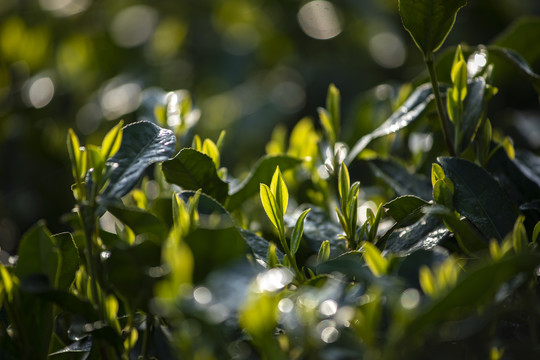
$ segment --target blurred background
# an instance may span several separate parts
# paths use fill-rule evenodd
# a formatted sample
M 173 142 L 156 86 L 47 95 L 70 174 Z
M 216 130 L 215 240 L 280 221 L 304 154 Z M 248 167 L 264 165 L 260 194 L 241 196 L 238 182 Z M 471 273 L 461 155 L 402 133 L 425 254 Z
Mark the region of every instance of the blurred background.
M 328 84 L 333 83 L 341 90 L 344 121 L 359 121 L 359 109 L 366 93 L 387 89 L 376 86 L 385 83 L 396 85 L 415 79 L 423 70 L 422 58 L 400 23 L 396 0 L 336 0 L 332 1 L 260 0 L 161 0 L 152 1 L 114 0 L 0 0 L 0 248 L 12 253 L 21 235 L 39 219 L 45 219 L 53 233 L 65 230 L 59 218 L 73 207 L 71 170 L 65 144 L 67 129 L 72 127 L 85 143 L 99 143 L 103 134 L 121 118 L 128 122 L 141 118 L 145 98 L 154 91 L 188 89 L 202 114 L 194 132 L 215 140 L 222 129 L 228 130 L 222 162 L 233 174 L 236 163 L 250 164 L 262 154 L 275 124 L 284 124 L 290 128 L 304 116 L 316 117 L 316 107 L 324 105 Z M 463 42 L 472 45 L 491 42 L 505 29 L 522 16 L 540 15 L 540 2 L 536 0 L 476 0 L 460 11 L 455 26 L 444 47 Z M 527 131 L 509 130 L 515 141 L 537 152 L 539 148 L 538 98 L 531 85 L 510 75 L 490 117 L 495 126 L 504 128 L 511 118 L 521 118 Z M 538 73 L 540 53 L 535 53 L 533 67 Z M 521 136 L 532 131 L 534 136 Z

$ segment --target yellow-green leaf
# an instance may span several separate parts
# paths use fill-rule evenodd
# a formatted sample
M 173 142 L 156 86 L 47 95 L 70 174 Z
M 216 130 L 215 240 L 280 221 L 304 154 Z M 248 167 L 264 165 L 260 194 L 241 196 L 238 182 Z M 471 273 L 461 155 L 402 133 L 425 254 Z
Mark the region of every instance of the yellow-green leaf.
M 277 204 L 275 197 L 268 186 L 264 184 L 260 184 L 260 196 L 263 207 L 268 217 L 277 230 L 281 234 L 282 227 L 283 217 L 281 210 Z
M 328 240 L 324 240 L 326 241 L 323 241 L 320 247 L 317 258 L 317 261 L 319 264 L 324 262 L 328 260 L 330 256 L 330 244 Z
M 202 146 L 202 152 L 210 157 L 214 163 L 216 167 L 216 169 L 219 169 L 220 165 L 220 156 L 218 148 L 215 143 L 211 140 L 209 139 L 205 139 Z
M 419 274 L 419 282 L 422 289 L 425 294 L 432 297 L 436 295 L 437 291 L 436 283 L 435 278 L 431 270 L 426 266 L 422 266 L 420 269 Z
M 121 144 L 123 131 L 122 132 L 123 121 L 121 121 L 109 131 L 104 138 L 102 142 L 101 149 L 101 155 L 105 160 L 115 155 L 119 148 Z
M 281 214 L 285 214 L 287 209 L 288 203 L 288 196 L 289 198 L 288 190 L 278 165 L 275 171 L 272 178 L 270 188 L 275 197 L 276 203 L 281 211 Z
M 344 162 L 341 163 L 339 174 L 338 177 L 338 189 L 342 204 L 345 204 L 348 203 L 349 194 L 350 186 L 350 178 L 348 169 Z M 342 205 L 342 209 L 343 209 L 343 205 Z
M 375 276 L 379 277 L 386 274 L 389 265 L 388 260 L 384 258 L 378 248 L 374 245 L 370 243 L 366 242 L 363 245 L 364 259 L 366 263 L 371 271 Z

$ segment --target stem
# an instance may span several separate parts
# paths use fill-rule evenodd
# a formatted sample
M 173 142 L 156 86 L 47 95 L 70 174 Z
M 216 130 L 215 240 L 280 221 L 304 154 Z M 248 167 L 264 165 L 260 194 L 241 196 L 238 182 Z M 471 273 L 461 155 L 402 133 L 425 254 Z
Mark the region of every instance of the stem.
M 146 324 L 145 331 L 143 336 L 143 340 L 141 352 L 142 359 L 144 360 L 148 359 L 148 346 L 150 330 L 152 325 L 153 320 L 153 316 L 147 313 L 146 318 Z
M 448 152 L 449 152 L 450 156 L 457 156 L 453 145 L 450 139 L 449 122 L 443 107 L 442 99 L 439 88 L 433 61 L 433 55 L 431 52 L 424 57 L 425 63 L 429 73 L 430 78 L 440 120 L 444 138 Z
M 102 303 L 99 297 L 98 286 L 97 288 L 98 276 L 94 255 L 92 250 L 93 246 L 93 241 L 95 226 L 93 214 L 93 207 L 90 207 L 80 204 L 80 215 L 82 219 L 85 233 L 86 246 L 87 264 L 91 279 L 91 290 L 93 298 L 101 320 L 105 319 L 105 315 L 102 308 Z
M 279 233 L 280 241 L 285 252 L 288 258 L 299 281 L 302 282 L 306 279 L 305 278 L 301 271 L 299 269 L 296 262 L 295 256 L 292 255 L 288 246 L 284 232 L 280 231 Z

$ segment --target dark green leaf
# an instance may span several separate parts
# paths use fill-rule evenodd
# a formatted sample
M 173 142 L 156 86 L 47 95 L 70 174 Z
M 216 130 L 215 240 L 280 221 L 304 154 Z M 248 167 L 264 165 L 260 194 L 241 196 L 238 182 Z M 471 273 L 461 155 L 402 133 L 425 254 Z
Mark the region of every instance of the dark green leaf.
M 29 230 L 23 237 L 20 243 L 18 253 L 19 257 L 15 268 L 14 273 L 21 279 L 27 276 L 37 274 L 42 274 L 46 275 L 51 286 L 54 286 L 57 282 L 59 266 L 61 264 L 60 253 L 56 247 L 54 239 L 42 221 Z
M 467 84 L 467 96 L 464 101 L 463 106 L 463 117 L 460 130 L 461 134 L 460 149 L 457 149 L 461 152 L 467 148 L 475 136 L 477 130 L 485 108 L 485 91 L 486 83 L 484 77 L 476 77 Z
M 174 153 L 176 140 L 174 134 L 171 130 L 161 128 L 151 122 L 141 121 L 128 125 L 123 128 L 123 133 L 122 142 L 118 151 L 108 162 L 110 164 L 116 163 L 118 165 L 112 172 L 109 185 L 105 190 L 102 196 L 106 198 L 118 199 L 128 193 L 137 182 L 149 165 L 169 159 Z
M 339 272 L 351 279 L 355 279 L 358 281 L 365 281 L 371 283 L 373 282 L 375 277 L 367 267 L 363 258 L 363 253 L 359 251 L 352 251 L 343 254 L 335 258 L 318 265 L 316 269 L 317 274 L 330 274 L 334 272 Z
M 424 209 L 427 214 L 436 216 L 443 220 L 446 225 L 455 235 L 462 250 L 470 254 L 486 248 L 488 244 L 487 240 L 470 222 L 468 218 L 458 218 L 454 211 L 444 206 L 434 206 L 429 208 Z
M 70 233 L 61 233 L 53 236 L 60 253 L 60 264 L 58 278 L 57 288 L 60 289 L 68 290 L 75 278 L 75 275 L 80 266 L 79 253 L 72 236 Z
M 468 218 L 480 231 L 488 240 L 494 238 L 500 241 L 511 231 L 517 217 L 517 210 L 497 181 L 483 169 L 473 163 L 459 158 L 442 157 L 438 159 L 447 177 L 451 179 L 454 185 L 454 205 L 457 211 L 462 215 Z
M 386 203 L 382 206 L 385 208 L 387 214 L 391 216 L 396 222 L 400 222 L 407 218 L 408 218 L 408 223 L 401 226 L 409 225 L 415 222 L 420 219 L 424 214 L 419 210 L 423 207 L 430 204 L 428 202 L 416 196 L 412 195 L 405 195 L 394 199 Z M 410 215 L 414 213 L 418 215 L 410 219 Z
M 241 235 L 247 245 L 251 250 L 257 259 L 266 262 L 270 244 L 266 239 L 262 238 L 255 234 L 247 230 L 243 229 L 239 229 Z M 278 259 L 282 262 L 283 256 L 282 251 L 276 248 L 276 254 Z
M 214 163 L 210 157 L 196 150 L 189 148 L 184 148 L 172 159 L 164 162 L 162 166 L 163 172 L 165 177 L 168 182 L 178 185 L 185 190 L 191 190 L 195 191 L 201 189 L 206 194 L 223 203 L 227 197 L 228 188 L 228 184 L 219 178 Z
M 540 36 L 540 18 L 536 16 L 524 16 L 517 20 L 498 37 L 493 42 L 492 44 L 503 48 L 511 49 L 522 56 L 528 64 L 535 64 L 540 57 L 540 48 L 536 46 L 531 46 L 531 44 L 535 43 Z M 499 71 L 499 69 L 496 64 L 495 68 Z
M 469 270 L 461 276 L 456 285 L 448 294 L 435 301 L 413 319 L 403 331 L 403 334 L 409 334 L 413 331 L 419 336 L 433 330 L 433 326 L 445 321 L 455 320 L 456 316 L 476 312 L 476 307 L 481 305 L 485 308 L 488 303 L 494 301 L 494 294 L 510 279 L 521 273 L 530 274 L 540 263 L 539 254 L 523 253 L 503 258 L 497 262 L 487 262 L 474 269 Z M 407 335 L 400 340 L 405 341 L 409 339 Z
M 185 241 L 189 246 L 193 254 L 194 258 L 198 260 L 195 264 L 194 273 L 194 278 L 195 282 L 203 280 L 208 273 L 240 258 L 246 251 L 245 241 L 229 214 L 223 207 L 223 206 L 210 197 L 202 193 L 200 196 L 197 209 L 199 214 L 199 221 L 198 228 L 186 237 Z M 192 191 L 185 191 L 179 194 L 185 200 L 194 194 Z M 266 252 L 263 257 L 266 259 Z
M 495 55 L 499 57 L 511 65 L 528 78 L 538 93 L 540 94 L 540 75 L 536 73 L 532 70 L 530 66 L 524 58 L 518 53 L 510 49 L 496 46 L 489 46 L 488 49 L 489 53 Z
M 375 175 L 380 178 L 390 186 L 395 192 L 397 196 L 412 195 L 425 199 L 432 199 L 432 190 L 429 179 L 419 175 L 411 173 L 401 165 L 391 160 L 375 159 L 373 160 L 369 160 L 368 163 Z
M 394 133 L 408 126 L 421 116 L 429 104 L 433 100 L 433 96 L 431 84 L 423 84 L 416 88 L 399 109 L 394 112 L 388 119 L 370 134 L 365 135 L 356 142 L 349 153 L 345 161 L 346 164 L 350 164 L 363 149 L 374 139 Z M 441 86 L 441 91 L 443 91 L 446 87 Z
M 504 149 L 499 148 L 490 158 L 486 168 L 499 182 L 512 200 L 517 204 L 521 205 L 529 202 L 533 199 L 540 199 L 540 176 L 537 177 L 534 172 L 534 164 L 531 160 L 537 158 L 534 154 L 526 153 L 522 151 L 518 151 L 514 160 L 511 160 Z
M 144 241 L 128 248 L 117 248 L 111 249 L 110 255 L 105 261 L 104 266 L 107 271 L 109 283 L 116 288 L 122 298 L 133 306 L 133 309 L 141 308 L 147 312 L 148 301 L 153 297 L 153 288 L 159 277 L 161 261 L 161 247 L 152 241 Z
M 104 204 L 108 211 L 130 228 L 136 235 L 141 234 L 147 234 L 152 239 L 160 243 L 164 240 L 168 233 L 168 228 L 162 221 L 149 212 L 139 208 L 125 206 L 120 202 L 112 202 Z
M 399 0 L 399 10 L 404 27 L 409 32 L 416 44 L 426 57 L 440 48 L 454 24 L 457 13 L 460 9 L 466 5 L 466 0 Z
M 302 160 L 295 157 L 285 155 L 269 156 L 268 155 L 259 159 L 246 179 L 244 179 L 241 183 L 231 187 L 230 191 L 230 195 L 227 206 L 228 210 L 232 211 L 236 209 L 246 200 L 259 192 L 259 183 L 269 184 L 278 165 L 282 172 L 301 164 Z
M 404 253 L 409 254 L 415 251 L 423 249 L 428 250 L 439 244 L 449 236 L 449 232 L 444 224 L 439 219 L 434 216 L 425 215 L 413 224 L 405 227 L 399 222 L 395 226 L 388 230 L 386 234 L 379 240 L 378 247 L 385 246 L 385 250 L 397 253 Z M 406 224 L 410 222 L 405 216 L 402 221 Z M 419 216 L 415 213 L 413 219 Z M 427 208 L 421 207 L 420 210 Z

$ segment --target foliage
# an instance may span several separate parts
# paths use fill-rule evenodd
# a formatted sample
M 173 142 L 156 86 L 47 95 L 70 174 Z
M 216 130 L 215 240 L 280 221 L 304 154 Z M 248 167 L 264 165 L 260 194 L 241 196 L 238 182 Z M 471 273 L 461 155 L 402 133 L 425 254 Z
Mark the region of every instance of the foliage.
M 100 146 L 82 143 L 74 131 L 68 131 L 67 144 L 74 181 L 72 188 L 75 206 L 65 218 L 73 231 L 53 235 L 42 221 L 23 235 L 16 260 L 0 267 L 0 359 L 224 358 L 247 359 L 393 359 L 464 358 L 518 359 L 538 356 L 538 286 L 540 215 L 540 157 L 512 146 L 510 139 L 492 130 L 486 105 L 496 95 L 492 57 L 503 59 L 535 85 L 539 75 L 513 50 L 499 46 L 457 47 L 449 64 L 435 70 L 434 54 L 449 34 L 462 1 L 399 1 L 404 25 L 423 54 L 431 82 L 416 86 L 404 84 L 401 98 L 396 98 L 395 111 L 379 126 L 348 144 L 342 129 L 340 90 L 330 84 L 325 107 L 318 109 L 320 129 L 309 119 L 302 119 L 291 132 L 288 144 L 282 130 L 274 131 L 267 154 L 240 177 L 222 165 L 222 144 L 227 135 L 223 132 L 216 141 L 196 135 L 188 142 L 194 124 L 192 99 L 185 91 L 168 93 L 155 104 L 151 121 L 120 122 L 104 136 Z M 413 151 L 396 151 L 405 136 L 412 137 L 421 128 L 432 144 Z M 371 192 L 357 180 L 362 170 L 371 172 L 379 187 Z M 451 83 L 438 83 L 437 73 L 445 70 Z

